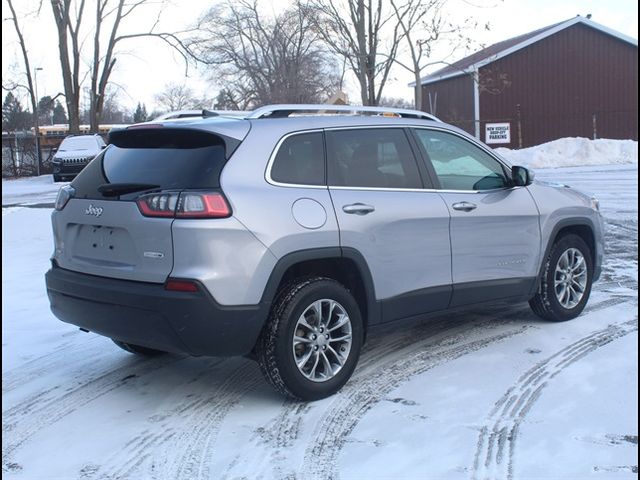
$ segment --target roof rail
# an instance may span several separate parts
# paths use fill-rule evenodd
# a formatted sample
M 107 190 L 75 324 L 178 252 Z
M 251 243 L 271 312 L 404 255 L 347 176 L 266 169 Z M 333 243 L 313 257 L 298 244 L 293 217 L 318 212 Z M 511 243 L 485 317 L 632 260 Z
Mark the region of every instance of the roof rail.
M 383 107 L 344 105 L 318 104 L 280 104 L 261 107 L 249 113 L 246 118 L 250 119 L 269 118 L 280 118 L 287 117 L 293 113 L 308 113 L 315 112 L 319 113 L 346 112 L 356 115 L 360 112 L 383 114 L 392 114 L 407 118 L 413 118 L 440 121 L 436 116 L 422 111 Z
M 207 118 L 219 116 L 226 116 L 243 117 L 250 112 L 242 111 L 220 110 L 214 110 L 201 109 L 197 110 L 184 110 L 168 112 L 152 120 L 154 121 L 169 120 L 174 120 L 188 118 Z

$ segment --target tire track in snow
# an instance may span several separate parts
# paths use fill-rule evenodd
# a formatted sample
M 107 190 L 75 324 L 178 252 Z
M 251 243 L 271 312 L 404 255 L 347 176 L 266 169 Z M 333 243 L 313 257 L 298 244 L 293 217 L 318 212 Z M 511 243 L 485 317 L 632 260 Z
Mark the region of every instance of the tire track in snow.
M 223 372 L 219 367 L 235 361 L 227 358 L 218 358 L 212 365 L 188 383 L 203 382 L 210 387 L 206 394 L 193 397 L 189 396 L 168 411 L 153 417 L 160 417 L 155 424 L 144 430 L 126 443 L 121 450 L 112 454 L 92 476 L 102 479 L 143 478 L 166 479 L 190 479 L 209 474 L 207 460 L 211 460 L 205 454 L 214 443 L 220 425 L 226 416 L 238 403 L 241 398 L 263 382 L 258 368 L 253 362 L 242 359 L 240 365 L 233 368 L 229 374 L 217 381 L 210 382 L 210 377 L 219 377 Z
M 231 375 L 222 384 L 219 391 L 212 392 L 211 396 L 203 402 L 200 411 L 204 412 L 204 416 L 200 415 L 193 416 L 192 428 L 184 431 L 176 441 L 181 454 L 173 457 L 179 459 L 170 463 L 163 476 L 166 480 L 181 479 L 211 479 L 210 466 L 214 454 L 217 437 L 221 424 L 231 410 L 237 406 L 240 401 L 246 394 L 265 382 L 256 363 L 247 360 Z
M 11 462 L 11 458 L 13 453 L 39 431 L 55 423 L 84 406 L 106 394 L 125 385 L 130 378 L 143 376 L 182 359 L 169 356 L 163 358 L 147 359 L 109 371 L 74 387 L 62 390 L 64 386 L 58 385 L 46 390 L 39 392 L 17 405 L 3 412 L 2 437 L 3 435 L 2 456 L 3 472 Z
M 337 395 L 337 399 L 323 416 L 324 420 L 316 427 L 316 433 L 305 453 L 305 459 L 303 463 L 308 469 L 303 473 L 303 478 L 340 478 L 337 466 L 338 457 L 349 435 L 370 408 L 386 397 L 388 393 L 414 376 L 440 365 L 481 349 L 492 344 L 523 332 L 532 327 L 526 324 L 488 337 L 465 342 L 468 338 L 490 333 L 500 327 L 511 324 L 515 326 L 520 321 L 511 319 L 533 315 L 527 306 L 507 308 L 505 313 L 494 318 L 483 316 L 483 321 L 470 326 L 467 322 L 463 322 L 448 335 L 434 342 L 430 339 L 414 344 L 415 350 L 427 348 L 427 351 L 420 351 L 408 357 L 406 352 L 400 352 L 399 358 L 392 359 L 381 366 L 377 365 L 376 375 L 367 375 L 362 382 L 356 382 L 352 385 L 348 384 Z M 628 301 L 623 298 L 606 300 L 590 306 L 589 311 L 594 311 Z M 464 312 L 459 316 L 464 318 Z
M 637 316 L 634 320 L 620 324 L 613 324 L 601 330 L 596 331 L 565 347 L 546 359 L 540 362 L 521 376 L 515 384 L 507 390 L 494 406 L 489 415 L 487 424 L 481 428 L 476 447 L 473 465 L 472 478 L 476 480 L 485 479 L 514 479 L 515 452 L 520 426 L 531 409 L 549 383 L 571 365 L 598 349 L 637 330 Z M 610 306 L 611 302 L 602 302 Z
M 305 417 L 313 407 L 312 402 L 302 402 L 291 399 L 285 399 L 282 405 L 282 410 L 266 425 L 256 428 L 252 436 L 247 443 L 256 454 L 255 458 L 261 462 L 253 468 L 254 471 L 259 470 L 266 474 L 271 473 L 272 478 L 285 479 L 295 479 L 295 467 L 287 456 L 288 450 L 294 446 L 299 437 Z M 223 470 L 222 479 L 237 478 L 233 473 L 233 469 L 239 465 L 235 458 Z
M 340 476 L 337 466 L 338 457 L 350 434 L 367 412 L 371 408 L 386 397 L 388 393 L 415 376 L 438 366 L 487 347 L 493 344 L 523 333 L 531 327 L 516 321 L 497 322 L 495 318 L 470 327 L 466 326 L 440 339 L 415 343 L 417 352 L 397 358 L 378 366 L 376 374 L 367 376 L 361 380 L 345 387 L 337 396 L 336 400 L 323 416 L 323 420 L 318 424 L 304 456 L 302 478 L 327 478 L 336 479 Z M 523 309 L 513 309 L 502 317 L 508 318 L 523 313 Z M 497 333 L 493 332 L 506 324 L 508 328 Z
M 29 360 L 18 366 L 4 372 L 2 376 L 2 392 L 3 396 L 24 385 L 35 379 L 41 378 L 51 371 L 59 372 L 65 369 L 72 367 L 83 373 L 86 378 L 87 366 L 77 362 L 73 362 L 70 354 L 84 362 L 89 356 L 85 354 L 91 353 L 91 362 L 88 366 L 96 365 L 96 356 L 106 356 L 106 350 L 97 348 L 92 342 L 100 337 L 96 336 L 88 339 L 86 343 L 78 343 L 74 341 L 67 341 L 59 344 L 51 351 L 41 356 Z M 68 333 L 75 333 L 74 330 Z
M 176 433 L 174 423 L 176 416 L 183 416 L 185 420 L 184 425 L 186 425 L 190 415 L 195 415 L 204 400 L 194 394 L 188 394 L 180 401 L 169 409 L 151 416 L 147 420 L 153 424 L 144 429 L 126 442 L 121 449 L 111 454 L 102 465 L 94 466 L 92 473 L 87 477 L 94 477 L 114 479 L 121 478 L 127 478 L 143 464 L 152 457 L 154 452 L 170 441 Z M 217 368 L 225 363 L 229 359 L 223 358 L 211 358 L 195 376 L 185 380 L 185 384 L 197 383 L 203 381 L 208 384 L 207 377 L 214 374 Z M 165 436 L 155 433 L 155 431 L 164 432 Z M 215 388 L 215 382 L 211 385 Z
M 381 332 L 372 334 L 363 348 L 360 360 L 353 377 L 347 385 L 369 375 L 374 374 L 373 370 L 377 369 L 381 363 L 389 362 L 392 357 L 397 358 L 408 354 L 417 348 L 422 348 L 431 336 L 444 333 L 479 320 L 486 320 L 487 310 L 495 315 L 507 312 L 513 313 L 513 306 L 494 306 L 481 313 L 458 312 L 450 317 L 433 318 L 408 328 L 393 331 L 391 335 Z M 269 470 L 275 478 L 284 478 L 295 477 L 294 466 L 287 461 L 286 451 L 294 445 L 301 430 L 304 417 L 311 409 L 313 404 L 288 399 L 283 402 L 281 411 L 267 424 L 257 428 L 252 436 L 247 442 L 256 454 L 256 458 L 261 459 L 263 470 Z M 233 459 L 223 472 L 220 478 L 233 477 L 232 470 L 238 463 Z

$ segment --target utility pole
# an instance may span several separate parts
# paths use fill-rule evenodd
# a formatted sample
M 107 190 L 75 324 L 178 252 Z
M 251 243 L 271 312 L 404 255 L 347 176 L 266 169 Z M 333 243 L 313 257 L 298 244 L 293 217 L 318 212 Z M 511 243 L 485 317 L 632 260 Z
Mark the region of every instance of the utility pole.
M 516 108 L 517 119 L 518 139 L 518 149 L 522 149 L 523 144 L 522 131 L 521 110 L 521 105 L 517 103 Z
M 44 69 L 41 67 L 34 67 L 34 82 L 35 98 L 36 100 L 35 105 L 36 105 L 34 114 L 35 134 L 36 155 L 37 161 L 36 166 L 36 170 L 37 176 L 40 176 L 41 166 L 41 153 L 40 149 L 39 128 L 39 100 L 37 88 L 37 72 Z

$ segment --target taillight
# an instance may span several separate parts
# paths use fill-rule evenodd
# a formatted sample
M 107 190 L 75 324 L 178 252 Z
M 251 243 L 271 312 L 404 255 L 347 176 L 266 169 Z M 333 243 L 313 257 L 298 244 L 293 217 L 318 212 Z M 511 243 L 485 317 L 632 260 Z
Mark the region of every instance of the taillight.
M 69 185 L 61 187 L 58 193 L 54 206 L 55 209 L 59 211 L 63 209 L 71 198 L 75 195 L 75 189 Z
M 136 202 L 141 213 L 146 216 L 151 217 L 194 218 L 224 218 L 231 215 L 231 210 L 223 195 L 217 192 L 163 192 L 161 193 L 153 193 L 139 197 Z
M 221 194 L 216 192 L 212 193 L 182 192 L 180 196 L 176 213 L 176 218 L 222 218 L 230 216 L 231 212 L 229 207 L 225 199 Z
M 154 193 L 142 196 L 137 199 L 136 202 L 141 213 L 146 216 L 153 217 L 175 217 L 175 210 L 179 197 L 179 192 L 169 192 L 167 193 Z
M 182 280 L 168 279 L 165 284 L 165 289 L 170 291 L 189 292 L 196 292 L 199 290 L 198 286 L 195 282 L 186 280 Z

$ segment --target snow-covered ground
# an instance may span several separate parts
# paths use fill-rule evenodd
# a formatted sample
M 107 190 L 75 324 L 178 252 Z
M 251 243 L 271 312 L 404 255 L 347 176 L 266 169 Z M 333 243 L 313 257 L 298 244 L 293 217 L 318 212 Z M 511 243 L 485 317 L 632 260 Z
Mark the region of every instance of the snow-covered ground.
M 69 183 L 63 182 L 53 183 L 53 175 L 43 175 L 39 177 L 32 177 L 7 180 L 2 179 L 2 205 L 29 204 L 40 204 L 53 203 L 60 187 Z
M 49 208 L 3 207 L 2 263 L 2 445 L 3 478 L 22 479 L 329 479 L 478 479 L 537 478 L 614 479 L 637 478 L 638 395 L 637 300 L 637 228 L 637 164 L 535 171 L 538 178 L 563 182 L 598 194 L 607 224 L 606 265 L 584 314 L 572 322 L 554 324 L 538 320 L 525 305 L 485 307 L 438 317 L 400 328 L 394 326 L 370 335 L 353 379 L 336 396 L 313 403 L 295 403 L 273 393 L 252 361 L 241 358 L 196 358 L 174 355 L 142 360 L 121 350 L 105 338 L 82 332 L 55 319 L 49 310 L 43 278 L 52 248 Z M 4 200 L 8 182 L 3 182 L 3 204 L 46 204 L 28 180 Z M 48 199 L 58 187 L 37 179 Z

